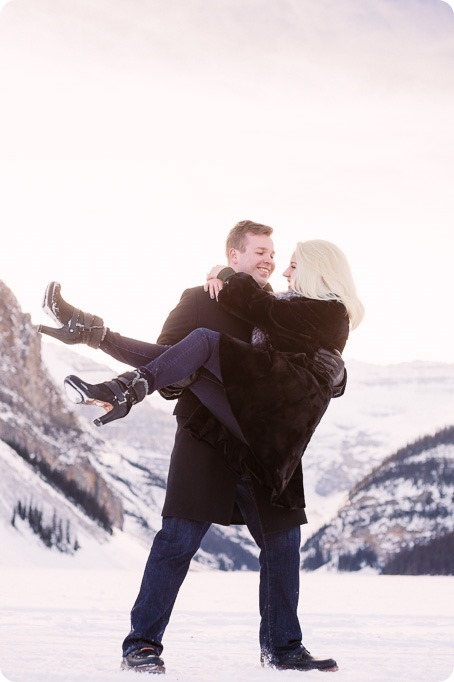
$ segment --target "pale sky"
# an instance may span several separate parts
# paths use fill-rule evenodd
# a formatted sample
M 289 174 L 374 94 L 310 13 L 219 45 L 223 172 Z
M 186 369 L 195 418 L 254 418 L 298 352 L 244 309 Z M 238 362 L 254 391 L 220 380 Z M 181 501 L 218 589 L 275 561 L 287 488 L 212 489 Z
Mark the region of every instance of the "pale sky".
M 69 301 L 103 317 L 107 325 L 123 334 L 153 341 L 184 288 L 202 283 L 212 265 L 225 262 L 224 237 L 236 221 L 247 218 L 273 225 L 277 266 L 271 282 L 276 290 L 287 288 L 283 273 L 296 242 L 317 237 L 336 242 L 347 254 L 367 314 L 348 342 L 344 357 L 368 362 L 393 363 L 420 360 L 454 362 L 451 294 L 454 245 L 454 13 L 442 0 L 218 0 L 64 0 L 10 0 L 0 12 L 0 178 L 1 184 L 0 223 L 4 239 L 0 257 L 0 277 L 37 324 L 46 320 L 40 306 L 46 283 L 58 279 Z

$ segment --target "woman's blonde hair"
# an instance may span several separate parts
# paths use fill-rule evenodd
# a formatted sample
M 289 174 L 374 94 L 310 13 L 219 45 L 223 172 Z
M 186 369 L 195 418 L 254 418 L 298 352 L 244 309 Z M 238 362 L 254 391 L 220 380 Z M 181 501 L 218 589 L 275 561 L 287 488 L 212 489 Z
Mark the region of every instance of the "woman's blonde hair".
M 364 313 L 364 307 L 357 294 L 350 267 L 346 257 L 339 247 L 332 243 L 324 240 L 309 240 L 304 242 L 298 242 L 295 249 L 296 270 L 292 279 L 292 288 L 300 294 L 309 298 L 321 300 L 336 298 L 344 304 L 349 318 L 351 329 L 355 329 L 363 319 Z

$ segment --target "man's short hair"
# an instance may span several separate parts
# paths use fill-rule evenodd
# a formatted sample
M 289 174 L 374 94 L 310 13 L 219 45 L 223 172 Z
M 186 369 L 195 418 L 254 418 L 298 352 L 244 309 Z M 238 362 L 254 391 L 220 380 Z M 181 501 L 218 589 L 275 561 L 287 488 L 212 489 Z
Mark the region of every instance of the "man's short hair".
M 247 234 L 271 236 L 273 229 L 272 227 L 249 220 L 242 220 L 234 225 L 234 226 L 229 233 L 226 240 L 226 253 L 228 259 L 232 248 L 244 253 Z

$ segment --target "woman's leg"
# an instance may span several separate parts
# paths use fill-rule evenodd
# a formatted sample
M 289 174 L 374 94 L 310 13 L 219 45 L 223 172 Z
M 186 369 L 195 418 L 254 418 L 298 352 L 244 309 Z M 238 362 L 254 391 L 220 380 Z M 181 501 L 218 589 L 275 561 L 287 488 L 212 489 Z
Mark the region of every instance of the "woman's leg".
M 104 352 L 115 359 L 128 365 L 134 368 L 145 365 L 154 359 L 165 350 L 170 347 L 141 341 L 127 337 L 125 337 L 120 334 L 107 329 L 105 336 L 99 347 Z
M 125 373 L 109 382 L 91 385 L 72 375 L 65 379 L 68 396 L 75 402 L 80 402 L 105 405 L 109 412 L 93 422 L 99 426 L 127 415 L 134 404 L 143 400 L 146 395 L 165 387 L 178 383 L 201 369 L 198 380 L 191 384 L 191 389 L 205 406 L 237 437 L 246 442 L 233 414 L 222 384 L 219 353 L 220 334 L 209 329 L 199 328 L 190 333 L 180 342 L 172 346 L 165 346 L 157 344 L 146 344 L 129 339 L 122 339 L 123 353 L 122 359 L 131 358 L 131 354 L 145 352 L 148 358 L 154 356 L 154 359 L 141 366 L 135 371 Z
M 219 348 L 220 334 L 208 329 L 200 328 L 193 331 L 178 343 L 172 346 L 155 346 L 156 357 L 150 362 L 138 368 L 143 373 L 148 382 L 148 394 L 183 380 L 204 366 L 218 381 L 222 383 L 219 355 Z
M 181 341 L 173 346 L 167 347 L 157 358 L 139 369 L 146 375 L 149 386 L 149 392 L 177 383 L 198 370 L 202 369 L 197 379 L 190 385 L 190 389 L 209 410 L 239 439 L 246 442 L 231 408 L 222 383 L 219 353 L 219 346 L 220 334 L 208 329 L 200 328 L 193 331 Z

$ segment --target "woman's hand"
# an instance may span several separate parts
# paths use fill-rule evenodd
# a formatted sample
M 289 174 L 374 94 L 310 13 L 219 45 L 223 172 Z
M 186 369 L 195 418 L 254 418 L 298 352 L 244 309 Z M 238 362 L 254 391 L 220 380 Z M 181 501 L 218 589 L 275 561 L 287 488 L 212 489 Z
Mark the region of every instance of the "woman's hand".
M 218 295 L 223 286 L 222 280 L 218 279 L 217 276 L 220 271 L 225 268 L 225 265 L 215 265 L 210 271 L 207 275 L 207 281 L 204 286 L 204 290 L 209 293 L 211 298 L 218 300 Z

